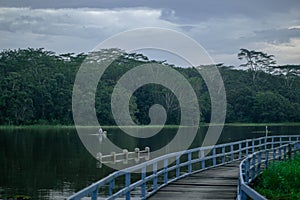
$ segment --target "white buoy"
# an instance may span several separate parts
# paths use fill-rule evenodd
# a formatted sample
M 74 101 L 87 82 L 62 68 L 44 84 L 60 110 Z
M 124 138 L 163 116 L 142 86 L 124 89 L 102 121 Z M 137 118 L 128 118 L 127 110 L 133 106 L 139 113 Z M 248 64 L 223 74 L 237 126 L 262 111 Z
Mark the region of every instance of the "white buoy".
M 98 135 L 99 143 L 101 144 L 104 138 L 105 140 L 106 137 L 106 133 L 108 132 L 104 131 L 102 131 L 104 130 L 100 127 L 98 131 Z

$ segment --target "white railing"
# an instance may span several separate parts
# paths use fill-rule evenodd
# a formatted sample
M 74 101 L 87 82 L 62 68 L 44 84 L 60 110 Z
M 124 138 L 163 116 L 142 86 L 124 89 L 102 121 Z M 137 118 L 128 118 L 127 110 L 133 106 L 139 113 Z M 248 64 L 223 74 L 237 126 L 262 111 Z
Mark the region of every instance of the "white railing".
M 290 137 L 290 142 L 285 144 L 279 143 L 280 145 L 278 147 L 274 147 L 273 144 L 271 149 L 264 149 L 256 152 L 248 156 L 240 163 L 239 172 L 238 192 L 237 199 L 240 200 L 252 199 L 259 200 L 268 200 L 248 185 L 263 172 L 262 171 L 266 169 L 271 161 L 280 160 L 286 160 L 296 156 L 298 151 L 300 151 L 300 138 L 297 137 L 296 141 L 292 142 Z
M 140 199 L 145 199 L 153 194 L 163 187 L 170 183 L 194 173 L 214 167 L 226 164 L 243 158 L 258 151 L 269 149 L 273 149 L 279 146 L 290 143 L 292 141 L 300 141 L 300 136 L 272 136 L 253 139 L 248 139 L 240 141 L 223 144 L 219 144 L 214 146 L 200 147 L 179 152 L 176 152 L 165 155 L 128 168 L 121 171 L 117 171 L 81 190 L 68 198 L 68 200 L 76 200 L 85 197 L 89 197 L 93 200 L 97 200 L 98 195 L 105 199 L 114 199 L 120 197 L 124 197 L 128 200 L 133 196 Z M 159 165 L 163 165 L 163 169 L 158 169 Z M 239 191 L 243 191 L 244 183 L 243 185 Z M 170 160 L 175 160 L 176 161 L 171 163 Z
M 102 153 L 97 153 L 97 155 L 96 157 L 99 162 L 98 166 L 102 168 L 102 164 L 110 163 L 115 164 L 121 162 L 126 165 L 129 161 L 134 160 L 137 164 L 141 160 L 143 159 L 147 161 L 148 160 L 150 159 L 150 148 L 146 146 L 144 150 L 140 150 L 139 148 L 135 148 L 133 152 L 130 152 L 126 149 L 122 149 L 124 150 L 120 153 L 112 152 L 110 154 L 106 155 L 102 155 Z

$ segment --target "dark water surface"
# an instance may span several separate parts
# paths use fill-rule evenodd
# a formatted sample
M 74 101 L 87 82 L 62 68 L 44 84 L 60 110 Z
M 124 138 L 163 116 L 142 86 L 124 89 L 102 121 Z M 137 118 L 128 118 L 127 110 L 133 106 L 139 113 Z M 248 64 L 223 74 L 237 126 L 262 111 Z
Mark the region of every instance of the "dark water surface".
M 47 128 L 40 129 L 12 129 L 0 130 L 0 197 L 6 195 L 27 195 L 32 197 L 32 199 L 63 199 L 77 191 L 111 173 L 113 170 L 107 167 L 97 168 L 97 160 L 90 155 L 81 142 L 77 134 L 75 129 L 69 128 L 55 129 Z M 177 128 L 165 128 L 157 137 L 153 136 L 151 139 L 143 140 L 134 138 L 130 138 L 125 136 L 119 137 L 125 134 L 117 129 L 108 129 L 108 137 L 124 148 L 132 150 L 136 147 L 142 149 L 148 145 L 151 149 L 156 149 L 160 148 L 169 142 L 175 136 Z M 225 126 L 218 143 L 222 143 L 249 138 L 254 138 L 264 136 L 265 126 Z M 281 135 L 300 134 L 300 126 L 269 126 L 270 135 Z M 207 129 L 207 127 L 201 127 L 192 145 L 194 147 L 201 145 Z

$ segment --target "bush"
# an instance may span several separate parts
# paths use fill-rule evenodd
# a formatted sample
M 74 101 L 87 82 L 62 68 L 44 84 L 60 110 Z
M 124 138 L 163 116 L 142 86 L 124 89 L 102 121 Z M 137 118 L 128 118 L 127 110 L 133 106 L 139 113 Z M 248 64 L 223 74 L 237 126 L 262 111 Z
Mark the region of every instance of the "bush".
M 300 199 L 300 157 L 299 155 L 293 160 L 281 162 L 279 161 L 272 162 L 265 171 L 259 177 L 254 187 L 255 190 L 269 199 L 292 199 L 290 200 Z

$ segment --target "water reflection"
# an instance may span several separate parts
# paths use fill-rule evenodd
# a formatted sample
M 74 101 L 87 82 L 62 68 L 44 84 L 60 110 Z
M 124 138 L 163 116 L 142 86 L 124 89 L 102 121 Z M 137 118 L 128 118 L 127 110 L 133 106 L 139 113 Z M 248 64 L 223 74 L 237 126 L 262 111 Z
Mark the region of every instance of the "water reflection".
M 96 159 L 90 155 L 81 142 L 75 130 L 76 129 L 28 129 L 24 130 L 18 129 L 0 130 L 0 196 L 21 194 L 30 196 L 34 199 L 62 199 L 109 174 L 114 171 L 104 165 L 100 168 L 96 167 L 97 163 Z M 174 138 L 178 128 L 167 128 L 160 133 L 150 138 L 141 140 L 128 136 L 118 129 L 111 129 L 107 130 L 107 137 L 120 147 L 132 151 L 137 147 L 143 149 L 148 146 L 152 150 L 158 149 L 167 144 Z M 248 138 L 252 138 L 264 136 L 265 126 L 256 127 L 254 126 L 225 126 L 218 143 L 230 142 Z M 270 135 L 295 134 L 300 134 L 300 126 L 273 126 L 269 127 Z M 203 126 L 199 130 L 191 146 L 196 147 L 202 144 L 207 127 Z
M 0 173 L 0 186 L 3 190 L 1 195 L 6 194 L 12 195 L 19 194 L 31 196 L 34 199 L 56 199 L 52 196 L 58 196 L 52 191 L 58 191 L 65 194 L 70 194 L 101 178 L 113 170 L 104 167 L 100 169 L 96 169 L 96 160 L 85 150 L 74 129 L 48 129 L 36 130 L 17 130 L 1 131 L 0 136 L 0 164 L 1 168 Z

